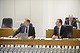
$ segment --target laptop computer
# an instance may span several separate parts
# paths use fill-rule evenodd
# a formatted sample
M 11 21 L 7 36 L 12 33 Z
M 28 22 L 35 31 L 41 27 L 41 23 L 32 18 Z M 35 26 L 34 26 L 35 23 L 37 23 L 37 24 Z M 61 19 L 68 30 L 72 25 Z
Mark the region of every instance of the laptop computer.
M 18 36 L 17 37 L 22 40 L 28 39 L 28 34 L 26 33 L 20 33 L 16 35 Z

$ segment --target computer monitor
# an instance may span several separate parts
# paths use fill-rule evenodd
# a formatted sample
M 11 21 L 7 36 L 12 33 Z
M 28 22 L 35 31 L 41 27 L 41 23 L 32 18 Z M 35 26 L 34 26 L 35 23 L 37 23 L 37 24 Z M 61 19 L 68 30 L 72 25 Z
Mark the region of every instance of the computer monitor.
M 20 33 L 16 36 L 20 39 L 23 40 L 28 39 L 28 34 L 26 33 Z

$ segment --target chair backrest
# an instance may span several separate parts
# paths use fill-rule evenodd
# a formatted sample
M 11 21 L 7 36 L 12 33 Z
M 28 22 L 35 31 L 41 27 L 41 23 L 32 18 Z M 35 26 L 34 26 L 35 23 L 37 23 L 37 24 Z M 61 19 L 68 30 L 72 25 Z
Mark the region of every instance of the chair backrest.
M 72 26 L 77 28 L 76 18 L 74 16 L 71 24 Z M 67 16 L 65 19 L 65 21 L 64 25 L 69 25 L 69 21 L 68 23 L 69 19 Z
M 13 22 L 12 18 L 3 18 L 2 23 L 1 29 L 2 28 L 12 28 L 13 26 Z
M 72 36 L 73 27 L 68 25 L 64 27 L 66 27 L 66 36 L 67 38 L 71 38 Z

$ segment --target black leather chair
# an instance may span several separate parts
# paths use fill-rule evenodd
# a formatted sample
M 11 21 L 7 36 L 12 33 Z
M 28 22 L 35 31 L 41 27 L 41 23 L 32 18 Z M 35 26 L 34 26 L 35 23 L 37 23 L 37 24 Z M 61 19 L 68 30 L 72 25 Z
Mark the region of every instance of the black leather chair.
M 72 36 L 73 31 L 73 27 L 68 25 L 64 26 L 66 27 L 66 38 L 71 38 Z
M 72 26 L 77 28 L 76 18 L 74 16 L 71 24 Z M 66 16 L 64 25 L 69 25 L 69 18 L 67 17 Z
M 3 18 L 2 23 L 1 29 L 2 28 L 12 28 L 13 26 L 13 22 L 12 18 Z

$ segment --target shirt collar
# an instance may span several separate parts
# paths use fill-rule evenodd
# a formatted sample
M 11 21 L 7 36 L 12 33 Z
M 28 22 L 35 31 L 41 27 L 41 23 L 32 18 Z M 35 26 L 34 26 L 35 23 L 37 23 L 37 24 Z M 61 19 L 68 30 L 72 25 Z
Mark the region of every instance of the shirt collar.
M 61 29 L 61 26 L 58 28 Z
M 28 28 L 30 27 L 28 26 L 27 26 Z

